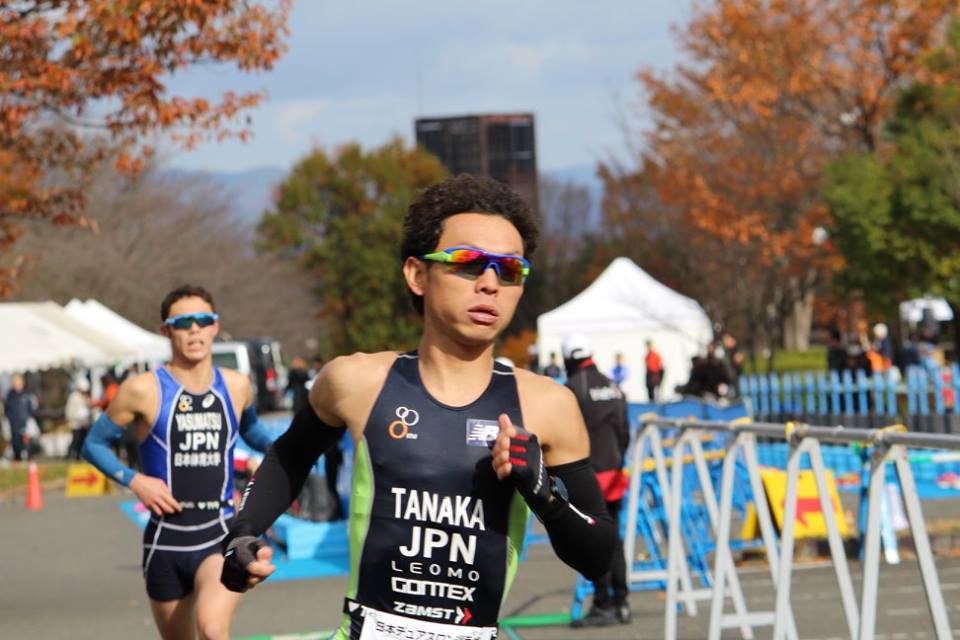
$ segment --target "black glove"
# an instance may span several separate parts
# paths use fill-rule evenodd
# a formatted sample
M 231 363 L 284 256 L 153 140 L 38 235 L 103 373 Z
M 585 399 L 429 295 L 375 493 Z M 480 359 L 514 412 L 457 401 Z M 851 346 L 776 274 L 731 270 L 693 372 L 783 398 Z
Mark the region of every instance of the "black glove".
M 510 476 L 518 490 L 535 514 L 541 515 L 551 501 L 551 483 L 544 464 L 542 451 L 536 435 L 518 428 L 515 436 L 510 439 L 510 462 L 512 466 Z
M 221 576 L 221 583 L 228 589 L 235 592 L 242 593 L 249 589 L 248 580 L 250 576 L 246 569 L 250 563 L 256 561 L 258 550 L 266 545 L 265 541 L 250 535 L 242 535 L 227 540 L 224 549 L 224 561 Z

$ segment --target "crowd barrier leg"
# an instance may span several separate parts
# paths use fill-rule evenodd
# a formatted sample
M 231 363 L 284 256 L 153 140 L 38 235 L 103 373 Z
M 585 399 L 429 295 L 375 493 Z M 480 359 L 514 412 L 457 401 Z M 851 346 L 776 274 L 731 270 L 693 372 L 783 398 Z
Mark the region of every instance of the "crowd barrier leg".
M 661 489 L 661 497 L 666 512 L 670 513 L 670 487 L 659 427 L 647 426 L 639 434 L 633 450 L 633 455 L 630 467 L 630 489 L 624 547 L 628 583 L 652 581 L 664 581 L 668 579 L 669 569 L 655 569 L 637 570 L 633 569 L 636 552 L 636 541 L 638 533 L 638 523 L 639 503 L 642 491 L 642 476 L 645 471 L 647 458 L 646 445 L 650 445 L 650 456 L 654 463 L 654 472 Z M 681 585 L 680 597 L 689 615 L 696 615 L 696 602 L 693 596 L 694 591 L 686 555 L 680 554 L 678 572 Z
M 938 640 L 944 640 L 953 638 L 936 570 L 909 460 L 904 445 L 879 445 L 874 448 L 873 457 L 871 461 L 863 574 L 863 581 L 859 640 L 871 640 L 874 636 L 876 617 L 877 587 L 879 570 L 881 502 L 884 498 L 885 471 L 886 463 L 894 459 L 901 487 L 929 609 Z
M 699 445 L 700 432 L 695 429 L 684 429 L 677 438 L 673 450 L 673 460 L 671 469 L 668 536 L 668 568 L 664 636 L 668 640 L 676 639 L 677 615 L 676 604 L 678 600 L 677 586 L 683 551 L 683 542 L 680 532 L 683 480 L 683 454 L 685 447 L 689 447 L 697 465 L 698 458 L 706 472 L 702 449 Z M 728 558 L 730 566 L 724 581 L 730 587 L 738 617 L 738 621 L 743 637 L 752 640 L 753 635 L 737 575 L 732 566 L 732 559 Z M 713 498 L 711 523 L 716 524 L 716 503 L 709 477 L 707 473 L 706 482 L 702 487 L 709 514 L 711 510 L 711 498 Z M 713 589 L 698 589 L 690 594 L 694 600 L 702 600 L 713 599 Z M 703 483 L 703 477 L 698 469 L 698 475 Z M 718 582 L 714 579 L 714 589 Z
M 736 614 L 730 618 L 733 624 L 740 627 L 744 638 L 752 638 L 751 619 L 747 611 L 745 601 L 732 559 L 732 555 L 728 554 L 725 559 L 724 570 L 722 577 L 725 582 L 715 574 L 713 580 L 714 594 L 717 588 L 723 589 L 725 583 L 729 583 L 730 592 Z M 704 455 L 701 441 L 699 437 L 692 437 L 689 443 L 693 456 L 711 527 L 715 536 L 718 529 L 718 506 L 711 479 Z
M 727 571 L 735 571 L 730 546 L 730 536 L 734 483 L 738 452 L 742 452 L 755 498 L 755 506 L 762 536 L 766 549 L 768 565 L 775 590 L 777 586 L 777 575 L 776 570 L 778 553 L 772 520 L 760 481 L 758 464 L 756 458 L 755 437 L 752 433 L 735 433 L 728 447 L 722 468 L 720 505 L 719 509 L 714 574 L 714 586 L 708 639 L 720 640 L 722 629 L 740 625 L 740 615 L 724 616 L 725 586 Z M 774 611 L 751 613 L 748 619 L 753 626 L 774 626 Z M 798 640 L 792 612 L 788 609 L 787 633 L 790 640 Z
M 839 529 L 828 483 L 826 477 L 822 453 L 818 441 L 810 439 L 811 445 L 808 452 L 817 487 L 828 536 L 828 541 L 836 575 L 841 594 L 841 598 L 851 640 L 856 639 L 856 631 L 859 625 L 859 614 L 851 576 L 847 560 L 845 547 L 839 533 Z
M 795 517 L 797 505 L 797 492 L 801 457 L 805 452 L 810 456 L 824 515 L 833 563 L 836 571 L 845 614 L 852 640 L 859 622 L 851 580 L 842 541 L 840 537 L 824 473 L 823 463 L 818 441 L 813 438 L 803 438 L 798 442 L 788 434 L 790 441 L 790 452 L 787 465 L 787 481 L 781 542 L 780 563 L 777 580 L 776 617 L 773 640 L 780 640 L 786 636 L 787 613 L 789 609 L 791 579 L 795 536 Z

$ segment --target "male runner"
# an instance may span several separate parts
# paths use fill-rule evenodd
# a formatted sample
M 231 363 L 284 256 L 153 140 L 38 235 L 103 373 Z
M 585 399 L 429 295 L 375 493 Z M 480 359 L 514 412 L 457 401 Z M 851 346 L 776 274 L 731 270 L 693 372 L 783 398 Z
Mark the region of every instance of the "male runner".
M 431 186 L 410 206 L 404 222 L 401 256 L 404 278 L 425 323 L 418 350 L 407 353 L 359 353 L 334 359 L 323 368 L 311 390 L 310 405 L 296 415 L 288 431 L 269 450 L 246 494 L 238 518 L 225 542 L 223 583 L 239 591 L 263 581 L 274 568 L 259 536 L 294 498 L 314 460 L 346 430 L 356 442 L 349 528 L 351 570 L 343 620 L 335 640 L 377 640 L 419 637 L 478 640 L 494 638 L 500 609 L 515 574 L 529 507 L 542 521 L 561 560 L 592 579 L 608 572 L 616 536 L 589 462 L 589 439 L 573 394 L 550 379 L 493 362 L 494 340 L 510 321 L 520 299 L 538 233 L 530 209 L 512 190 L 492 180 L 462 175 Z
M 109 406 L 93 426 L 83 448 L 83 456 L 116 482 L 128 486 L 152 514 L 144 533 L 143 569 L 152 612 L 163 639 L 193 639 L 195 627 L 203 639 L 228 638 L 230 620 L 239 598 L 219 584 L 222 559 L 218 549 L 233 516 L 233 452 L 238 432 L 254 447 L 264 451 L 270 443 L 269 433 L 259 424 L 253 404 L 254 395 L 248 379 L 237 371 L 216 369 L 212 363 L 212 343 L 220 328 L 211 295 L 201 287 L 186 285 L 173 290 L 161 303 L 162 331 L 171 341 L 172 359 L 164 368 L 127 378 Z M 143 473 L 137 473 L 122 464 L 111 448 L 128 427 L 135 429 L 140 442 Z

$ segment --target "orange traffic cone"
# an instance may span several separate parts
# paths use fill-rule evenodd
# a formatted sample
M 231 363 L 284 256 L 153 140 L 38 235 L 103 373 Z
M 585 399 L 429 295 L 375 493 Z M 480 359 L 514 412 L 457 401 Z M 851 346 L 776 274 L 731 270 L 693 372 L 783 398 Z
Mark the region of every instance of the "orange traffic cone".
M 29 510 L 39 510 L 43 509 L 43 499 L 39 479 L 39 471 L 36 462 L 30 461 L 28 467 L 28 480 L 26 502 L 26 508 Z

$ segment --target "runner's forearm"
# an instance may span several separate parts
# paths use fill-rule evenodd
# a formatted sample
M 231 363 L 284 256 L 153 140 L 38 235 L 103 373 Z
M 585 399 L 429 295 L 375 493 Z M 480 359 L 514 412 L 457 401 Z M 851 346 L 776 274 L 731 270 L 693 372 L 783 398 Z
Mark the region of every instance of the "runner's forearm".
M 122 438 L 124 430 L 110 419 L 104 412 L 91 428 L 89 433 L 85 439 L 81 454 L 83 458 L 92 464 L 109 478 L 125 486 L 129 486 L 130 482 L 136 474 L 133 470 L 123 464 L 112 450 L 111 445 Z
M 547 468 L 549 475 L 560 479 L 567 489 L 569 502 L 556 501 L 556 506 L 538 514 L 546 529 L 555 552 L 561 560 L 590 580 L 598 578 L 609 571 L 617 539 L 617 523 L 612 522 L 588 459 Z

